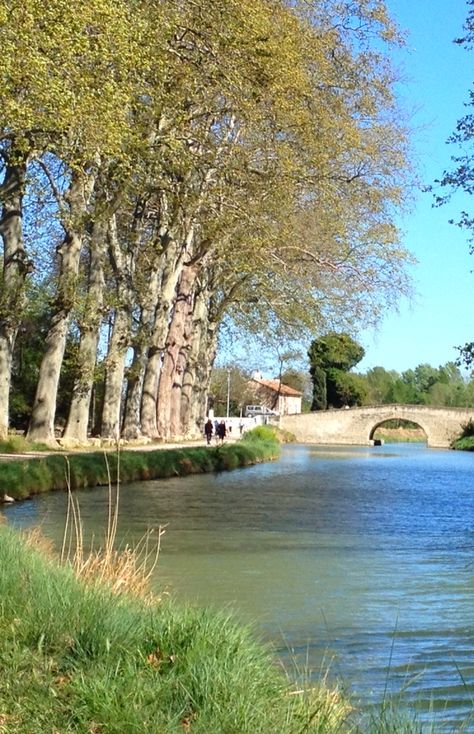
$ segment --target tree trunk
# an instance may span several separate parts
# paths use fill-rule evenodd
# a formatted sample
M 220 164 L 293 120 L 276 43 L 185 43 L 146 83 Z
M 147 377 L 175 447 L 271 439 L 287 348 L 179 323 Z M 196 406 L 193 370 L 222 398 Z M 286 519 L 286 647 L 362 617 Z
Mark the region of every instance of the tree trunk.
M 182 401 L 183 379 L 191 346 L 193 323 L 192 313 L 188 311 L 184 316 L 183 323 L 182 340 L 177 359 L 176 368 L 174 372 L 170 402 L 170 412 L 169 425 L 170 435 L 181 439 L 184 435 L 182 420 Z
M 105 282 L 104 275 L 104 262 L 107 246 L 107 225 L 104 221 L 96 220 L 92 231 L 88 283 L 88 291 L 84 311 L 84 315 L 79 324 L 81 334 L 78 359 L 79 365 L 79 373 L 74 384 L 70 409 L 62 443 L 76 443 L 83 444 L 87 442 L 90 407 L 99 340 L 100 328 L 103 315 Z
M 197 394 L 196 386 L 197 374 L 199 369 L 203 342 L 207 321 L 207 291 L 201 289 L 195 298 L 192 326 L 186 364 L 182 381 L 180 412 L 181 434 L 188 437 L 195 437 L 202 434 L 202 426 L 204 421 L 196 426 L 194 418 L 196 414 L 193 404 Z M 206 405 L 204 405 L 201 412 L 203 419 L 206 409 Z
M 204 336 L 201 340 L 199 354 L 195 366 L 195 378 L 192 385 L 192 394 L 190 400 L 189 428 L 186 430 L 196 432 L 200 430 L 205 420 L 207 408 L 207 402 L 212 370 L 217 352 L 217 338 L 218 332 L 217 323 L 205 323 Z
M 122 433 L 122 437 L 126 440 L 131 440 L 138 439 L 142 436 L 140 420 L 140 410 L 144 377 L 146 368 L 147 358 L 146 349 L 140 344 L 134 347 L 134 351 L 132 363 L 128 370 L 126 395 Z
M 9 422 L 9 401 L 13 352 L 16 337 L 21 320 L 25 297 L 24 292 L 25 282 L 30 266 L 24 247 L 22 220 L 24 190 L 27 165 L 27 156 L 23 155 L 21 161 L 11 164 L 7 163 L 3 182 L 0 188 L 2 203 L 2 213 L 0 221 L 0 232 L 3 242 L 3 266 L 1 274 L 0 307 L 0 438 L 7 437 Z
M 16 334 L 16 330 L 12 330 L 1 328 L 0 331 L 0 439 L 4 439 L 8 436 L 9 418 L 9 396 L 10 392 L 13 351 Z
M 134 255 L 132 251 L 123 252 L 118 238 L 116 218 L 113 217 L 109 228 L 110 248 L 110 255 L 116 280 L 117 304 L 115 310 L 113 327 L 106 362 L 106 371 L 101 430 L 101 436 L 106 439 L 119 440 L 121 427 L 121 413 L 126 354 L 130 343 L 132 315 L 132 303 L 131 282 L 133 274 L 134 260 Z
M 66 235 L 58 251 L 60 259 L 58 285 L 50 326 L 45 342 L 45 350 L 41 364 L 34 403 L 27 436 L 29 440 L 55 444 L 54 421 L 58 386 L 72 310 L 76 300 L 76 287 L 84 229 L 89 202 L 95 177 L 93 173 L 85 174 L 75 170 L 72 175 L 72 179 L 67 198 L 70 211 L 70 218 L 66 225 Z
M 214 361 L 216 357 L 219 327 L 226 310 L 246 281 L 247 275 L 238 278 L 228 289 L 225 294 L 220 288 L 219 298 L 216 298 L 215 275 L 211 269 L 203 270 L 200 275 L 201 285 L 200 292 L 196 297 L 195 320 L 195 328 L 193 332 L 193 342 L 191 348 L 191 357 L 188 363 L 189 367 L 184 377 L 184 386 L 182 398 L 182 416 L 183 432 L 188 435 L 200 433 L 206 417 L 207 411 L 208 395 Z
M 172 406 L 180 405 L 183 362 L 185 356 L 183 351 L 186 343 L 186 326 L 189 321 L 189 313 L 192 308 L 193 290 L 197 274 L 197 266 L 186 265 L 183 269 L 181 276 L 176 300 L 166 341 L 159 381 L 157 403 L 157 425 L 159 437 L 163 439 L 170 438 L 174 429 L 176 437 L 181 434 L 177 424 L 176 411 Z M 179 396 L 174 398 L 173 391 Z M 170 424 L 173 417 L 173 425 Z
M 162 359 L 173 301 L 176 295 L 176 288 L 183 268 L 184 250 L 178 251 L 176 243 L 172 242 L 168 246 L 162 272 L 159 300 L 156 308 L 151 345 L 148 351 L 143 386 L 141 404 L 141 426 L 142 434 L 154 439 L 159 437 L 157 422 L 157 399 Z
M 156 415 L 156 405 L 158 390 L 159 378 L 161 366 L 162 350 L 153 345 L 148 351 L 143 382 L 143 386 L 140 411 L 140 417 L 142 434 L 152 439 L 158 439 L 158 434 Z
M 101 435 L 103 439 L 118 440 L 120 436 L 122 399 L 125 368 L 125 360 L 130 338 L 131 315 L 128 308 L 117 308 L 115 312 L 113 328 L 106 361 L 106 373 L 104 393 L 104 401 L 102 414 Z
M 147 362 L 147 354 L 152 332 L 157 299 L 158 299 L 159 275 L 156 268 L 150 278 L 148 297 L 143 305 L 140 316 L 140 326 L 135 339 L 134 354 L 131 366 L 128 371 L 126 400 L 122 433 L 124 439 L 129 440 L 140 438 L 142 434 L 140 416 L 144 381 Z

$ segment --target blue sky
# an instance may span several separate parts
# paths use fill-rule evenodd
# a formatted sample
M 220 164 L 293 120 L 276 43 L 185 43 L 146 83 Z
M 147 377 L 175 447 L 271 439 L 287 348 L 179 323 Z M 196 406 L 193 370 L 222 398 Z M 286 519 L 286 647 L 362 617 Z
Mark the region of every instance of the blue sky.
M 472 210 L 473 203 L 464 195 L 457 195 L 449 205 L 433 209 L 431 195 L 419 193 L 412 211 L 400 222 L 404 235 L 404 243 L 419 262 L 412 270 L 415 292 L 412 302 L 401 302 L 398 314 L 388 312 L 376 330 L 360 334 L 358 339 L 366 349 L 366 356 L 357 369 L 363 371 L 378 365 L 399 371 L 412 368 L 421 363 L 428 363 L 436 367 L 456 358 L 458 353 L 455 347 L 474 339 L 474 321 L 472 317 L 474 282 L 474 255 L 469 256 L 468 234 L 448 222 L 464 208 Z M 430 184 L 450 166 L 450 157 L 459 151 L 445 142 L 455 128 L 457 120 L 467 112 L 464 105 L 474 81 L 474 54 L 453 43 L 453 38 L 461 36 L 468 9 L 464 0 L 386 0 L 391 15 L 408 34 L 407 47 L 396 56 L 396 63 L 402 67 L 404 81 L 399 88 L 402 106 L 412 112 L 413 143 L 419 175 L 423 183 Z

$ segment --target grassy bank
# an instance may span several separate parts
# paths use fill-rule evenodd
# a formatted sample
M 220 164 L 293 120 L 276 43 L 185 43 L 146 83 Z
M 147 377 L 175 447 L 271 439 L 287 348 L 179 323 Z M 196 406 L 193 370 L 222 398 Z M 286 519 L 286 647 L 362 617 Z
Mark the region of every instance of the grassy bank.
M 237 624 L 226 614 L 186 607 L 165 595 L 165 600 L 151 599 L 141 581 L 147 578 L 138 554 L 127 548 L 114 552 L 105 551 L 103 567 L 91 551 L 92 565 L 82 553 L 61 565 L 40 536 L 33 532 L 34 547 L 26 534 L 16 533 L 5 525 L 0 525 L 0 733 L 14 734 L 193 734 L 417 734 L 423 732 L 420 725 L 384 703 L 381 710 L 361 719 L 337 690 L 329 688 L 324 680 L 297 687 L 288 680 L 268 649 L 255 641 L 254 631 Z M 266 436 L 256 432 L 247 443 L 264 444 Z M 50 554 L 38 553 L 38 545 Z
M 453 441 L 451 447 L 456 450 L 474 451 L 474 422 L 470 419 L 463 427 L 462 433 L 457 439 Z
M 474 451 L 474 436 L 469 436 L 460 438 L 453 442 L 452 447 L 453 449 L 458 450 L 470 451 Z
M 107 582 L 95 583 L 79 581 L 70 565 L 62 566 L 25 543 L 25 537 L 2 525 L 0 531 L 0 732 L 11 734 L 225 734 L 420 734 L 432 731 L 384 703 L 379 711 L 360 719 L 341 694 L 323 681 L 301 689 L 290 682 L 272 657 L 269 650 L 255 640 L 253 631 L 234 622 L 228 615 L 184 606 L 168 598 L 164 601 L 127 595 L 114 596 Z
M 77 580 L 71 569 L 58 566 L 27 546 L 14 532 L 3 525 L 0 529 L 0 676 L 0 730 L 14 734 L 66 734 L 70 732 L 97 734 L 182 734 L 187 731 L 197 734 L 301 734 L 305 732 L 339 732 L 349 710 L 336 693 L 323 688 L 304 692 L 294 690 L 264 648 L 255 642 L 249 630 L 235 625 L 228 616 L 187 608 L 170 601 L 152 604 L 128 596 L 114 597 L 107 587 L 87 586 Z
M 216 447 L 193 447 L 139 451 L 104 452 L 45 455 L 44 457 L 18 460 L 13 459 L 0 464 L 0 496 L 6 494 L 15 499 L 21 499 L 50 490 L 65 489 L 69 486 L 73 489 L 106 485 L 116 482 L 119 473 L 121 482 L 162 478 L 208 472 L 216 472 L 250 465 L 260 462 L 275 459 L 279 454 L 279 443 L 272 431 L 262 427 L 253 430 L 241 441 Z
M 426 443 L 427 439 L 426 435 L 422 429 L 417 430 L 403 429 L 387 429 L 383 428 L 381 429 L 377 429 L 374 434 L 374 439 L 382 440 L 386 443 Z

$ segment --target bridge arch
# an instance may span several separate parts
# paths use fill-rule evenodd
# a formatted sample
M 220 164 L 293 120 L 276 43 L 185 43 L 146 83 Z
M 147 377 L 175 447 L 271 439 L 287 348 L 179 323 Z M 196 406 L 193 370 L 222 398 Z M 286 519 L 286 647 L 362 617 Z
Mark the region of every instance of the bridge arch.
M 408 420 L 417 424 L 423 429 L 427 438 L 427 445 L 431 447 L 448 448 L 453 440 L 459 436 L 467 422 L 474 419 L 474 408 L 441 408 L 419 405 L 403 405 L 395 404 L 336 410 L 318 411 L 313 413 L 284 416 L 280 419 L 281 427 L 293 433 L 299 442 L 326 445 L 348 444 L 357 445 L 368 445 L 376 427 L 387 420 L 398 419 Z
M 408 419 L 401 418 L 398 414 L 397 416 L 385 417 L 381 421 L 377 421 L 369 432 L 368 441 L 370 443 L 375 440 L 375 435 L 378 429 L 382 429 L 389 428 L 384 425 L 391 421 L 407 421 Z M 423 431 L 426 442 L 428 442 L 428 434 L 426 428 L 418 421 L 410 418 L 409 423 Z

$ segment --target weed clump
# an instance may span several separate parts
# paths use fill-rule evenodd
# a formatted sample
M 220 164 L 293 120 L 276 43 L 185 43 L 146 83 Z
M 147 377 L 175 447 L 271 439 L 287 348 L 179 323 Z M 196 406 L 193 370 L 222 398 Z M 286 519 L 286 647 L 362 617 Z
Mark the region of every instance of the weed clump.
M 471 419 L 463 426 L 461 435 L 456 439 L 452 442 L 451 448 L 458 450 L 474 451 L 474 421 Z

